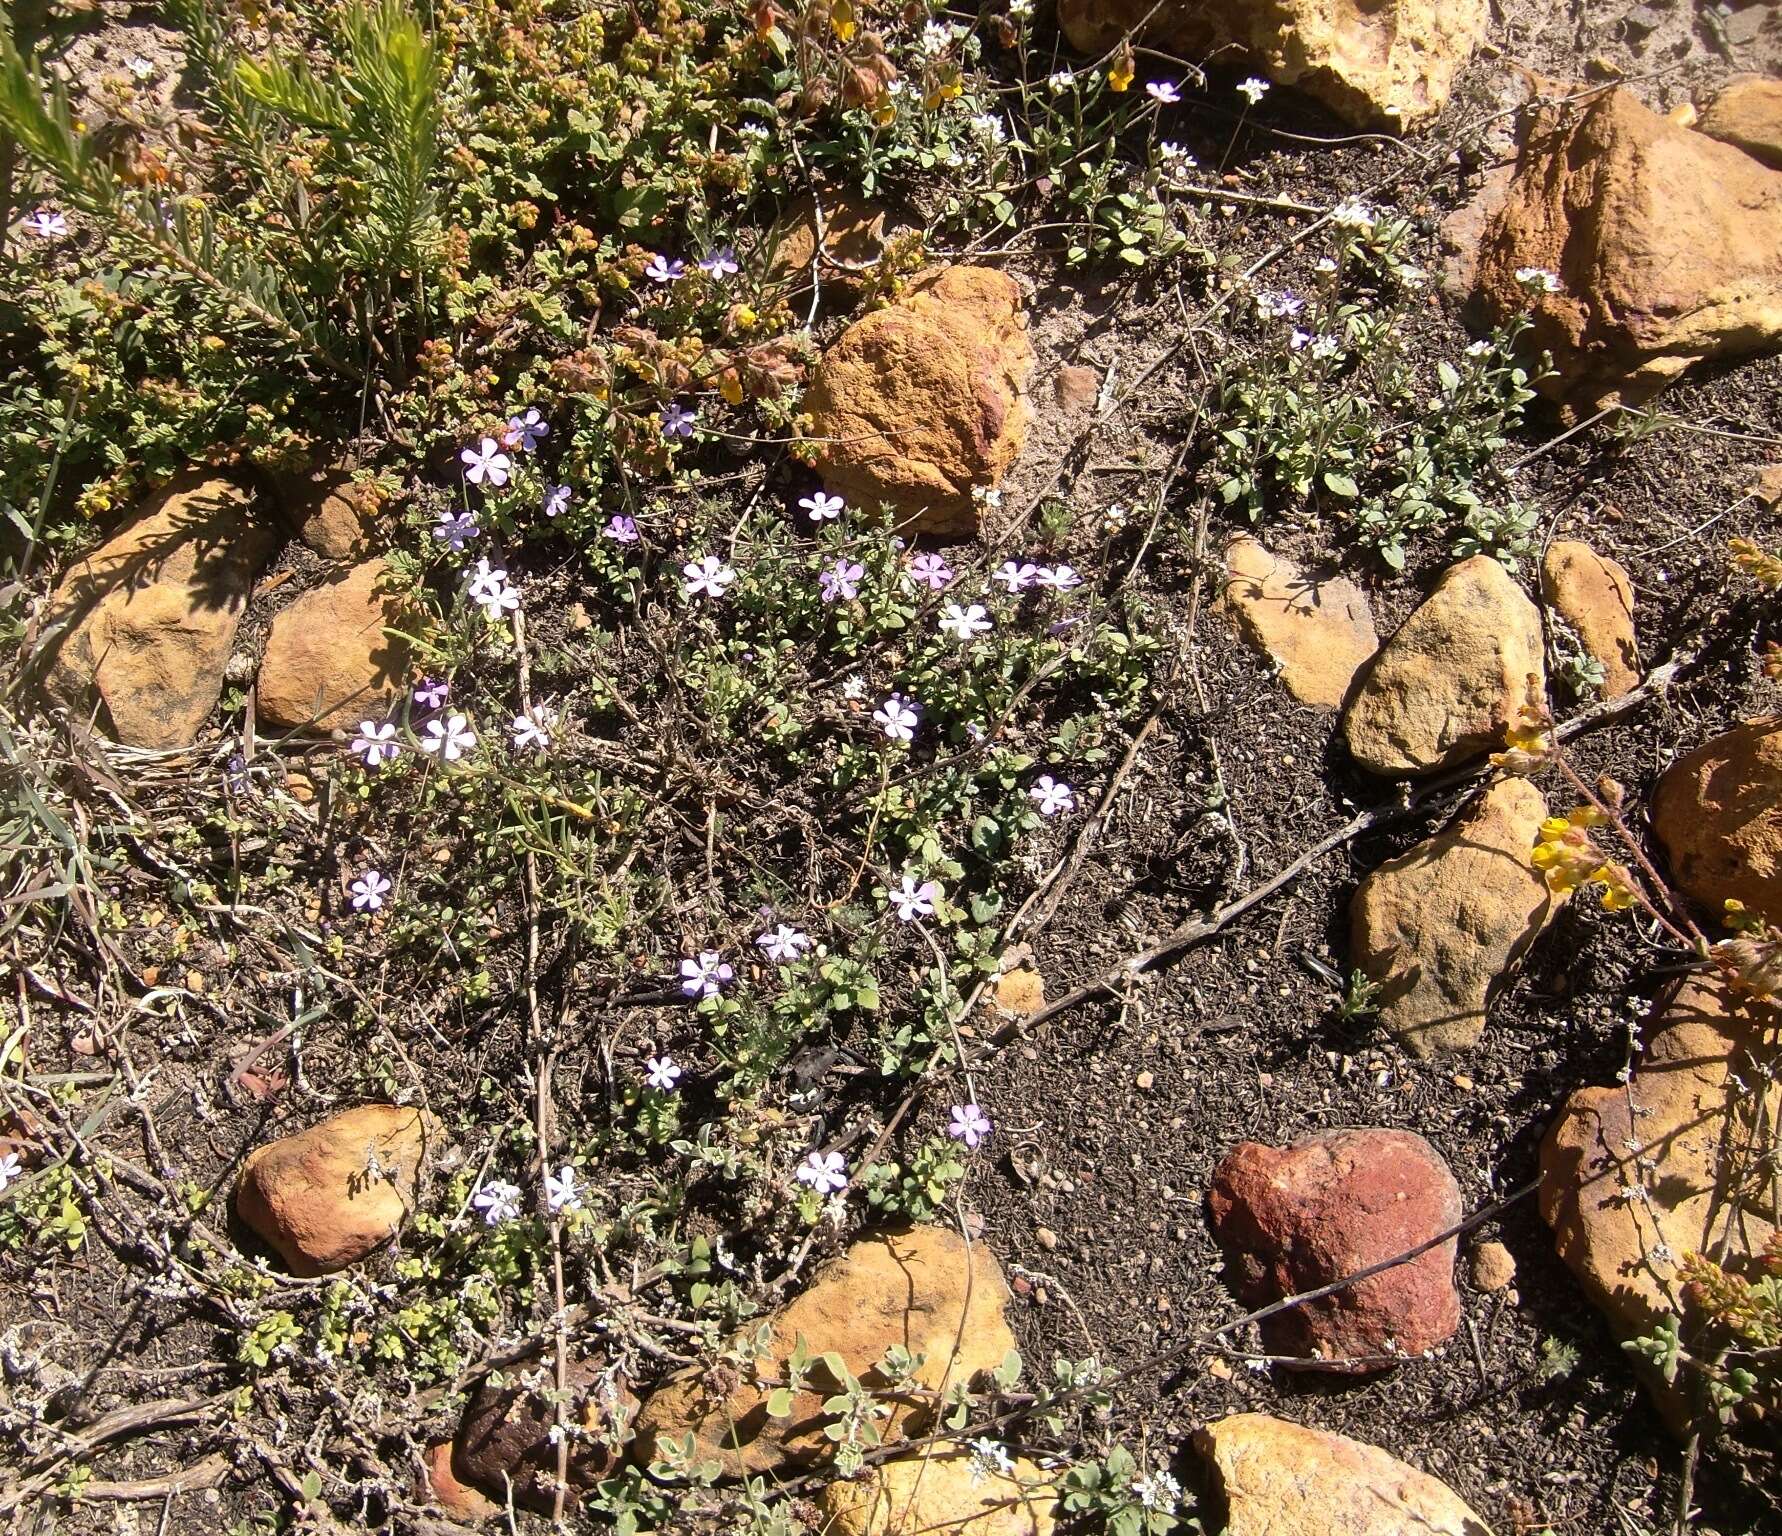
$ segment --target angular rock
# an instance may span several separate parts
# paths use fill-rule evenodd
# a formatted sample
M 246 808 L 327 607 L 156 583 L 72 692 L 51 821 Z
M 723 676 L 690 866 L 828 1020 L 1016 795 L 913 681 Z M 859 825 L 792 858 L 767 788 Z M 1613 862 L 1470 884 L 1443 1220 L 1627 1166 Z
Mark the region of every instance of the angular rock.
M 129 527 L 71 568 L 47 603 L 35 633 L 48 664 L 43 686 L 49 698 L 83 720 L 99 706 L 99 724 L 126 745 L 149 748 L 190 746 L 218 701 L 235 634 L 258 571 L 270 553 L 276 536 L 267 522 L 255 515 L 249 494 L 225 480 L 192 474 L 167 486 Z
M 422 1109 L 389 1105 L 365 1105 L 335 1115 L 309 1129 L 256 1148 L 245 1160 L 234 1189 L 238 1217 L 275 1251 L 294 1275 L 311 1277 L 343 1269 L 364 1258 L 395 1236 L 412 1210 L 418 1171 L 435 1130 Z M 381 1173 L 370 1171 L 374 1157 Z
M 1255 1308 L 1335 1281 L 1415 1247 L 1460 1222 L 1462 1212 L 1459 1188 L 1441 1155 L 1422 1136 L 1383 1128 L 1324 1132 L 1280 1149 L 1253 1142 L 1241 1142 L 1215 1169 L 1208 1198 L 1213 1234 L 1226 1255 L 1228 1280 L 1240 1301 Z M 1303 1368 L 1352 1374 L 1381 1368 L 1368 1357 L 1421 1355 L 1445 1341 L 1460 1324 L 1460 1302 L 1453 1277 L 1457 1243 L 1452 1238 L 1420 1255 L 1324 1298 L 1272 1316 L 1260 1325 L 1268 1353 L 1303 1359 Z
M 1273 554 L 1253 538 L 1241 534 L 1227 543 L 1225 600 L 1251 644 L 1273 659 L 1289 692 L 1302 703 L 1331 710 L 1341 707 L 1357 672 L 1374 656 L 1379 644 L 1366 596 L 1351 582 L 1339 576 L 1307 577 L 1294 562 Z
M 1547 809 L 1543 795 L 1525 778 L 1506 778 L 1491 785 L 1446 828 L 1370 874 L 1357 889 L 1350 908 L 1352 963 L 1383 988 L 1378 999 L 1381 1022 L 1413 1053 L 1423 1058 L 1476 1045 L 1483 1032 L 1490 1001 L 1556 910 L 1557 901 L 1529 857 Z
M 1059 24 L 1074 48 L 1097 56 L 1156 10 L 1142 35 L 1187 58 L 1204 58 L 1216 50 L 1238 48 L 1278 84 L 1298 87 L 1356 126 L 1410 128 L 1443 110 L 1458 74 L 1487 33 L 1490 17 L 1488 0 L 1167 0 L 1158 8 L 1148 0 L 1058 0 Z
M 820 1271 L 808 1289 L 768 1318 L 772 1338 L 760 1368 L 763 1374 L 784 1378 L 786 1362 L 802 1335 L 812 1356 L 834 1351 L 861 1382 L 883 1385 L 877 1364 L 893 1344 L 925 1357 L 914 1379 L 935 1390 L 1001 1364 L 1015 1341 L 1002 1315 L 1007 1291 L 999 1266 L 987 1248 L 936 1226 L 864 1236 Z M 634 1458 L 648 1467 L 662 1438 L 695 1435 L 698 1459 L 718 1462 L 729 1477 L 766 1474 L 784 1466 L 818 1463 L 832 1455 L 835 1443 L 824 1437 L 822 1403 L 836 1388 L 820 1363 L 809 1372 L 810 1389 L 798 1393 L 786 1418 L 768 1414 L 769 1391 L 745 1379 L 726 1387 L 698 1368 L 670 1378 L 649 1398 L 638 1416 Z M 888 1442 L 920 1430 L 919 1408 L 900 1404 L 879 1425 Z
M 1228 1417 L 1196 1431 L 1195 1446 L 1213 1465 L 1219 1490 L 1227 1506 L 1226 1536 L 1492 1536 L 1484 1522 L 1443 1483 L 1371 1445 L 1252 1412 Z
M 1054 397 L 1058 406 L 1067 412 L 1086 411 L 1095 405 L 1101 388 L 1100 376 L 1094 368 L 1078 365 L 1066 365 L 1059 368 L 1053 379 Z
M 874 264 L 884 252 L 886 213 L 870 204 L 843 196 L 824 200 L 823 209 L 823 260 L 817 273 L 822 286 L 833 285 L 852 296 L 859 287 L 862 269 Z M 769 259 L 769 278 L 808 288 L 811 262 L 818 245 L 816 203 L 807 196 L 794 204 L 780 218 L 784 230 Z
M 1667 1313 L 1682 1309 L 1677 1263 L 1688 1252 L 1715 1253 L 1728 1240 L 1728 1268 L 1754 1281 L 1762 1271 L 1757 1258 L 1775 1231 L 1768 1179 L 1753 1151 L 1767 1144 L 1782 1108 L 1782 1084 L 1764 1079 L 1756 1063 L 1772 1059 L 1782 1036 L 1782 1011 L 1733 992 L 1716 976 L 1688 978 L 1678 987 L 1627 1083 L 1574 1092 L 1549 1129 L 1541 1147 L 1540 1205 L 1561 1257 L 1622 1340 L 1649 1334 Z M 1673 1427 L 1685 1426 L 1691 1394 L 1687 1371 L 1668 1387 L 1658 1373 L 1631 1356 Z
M 815 437 L 823 442 L 817 465 L 830 491 L 860 502 L 889 504 L 907 531 L 944 535 L 975 534 L 978 518 L 972 490 L 995 488 L 1015 462 L 1024 442 L 1031 412 L 1024 390 L 1034 362 L 1018 285 L 1007 274 L 987 268 L 950 266 L 920 277 L 896 305 L 866 315 L 849 327 L 825 354 L 806 399 Z
M 408 645 L 384 632 L 404 627 L 400 599 L 378 590 L 388 571 L 381 559 L 363 562 L 299 597 L 273 619 L 259 673 L 256 698 L 258 719 L 283 729 L 353 729 L 362 718 L 378 718 L 397 698 L 409 673 Z
M 1470 1277 L 1474 1287 L 1484 1293 L 1491 1294 L 1505 1290 L 1514 1282 L 1516 1274 L 1515 1261 L 1507 1247 L 1499 1241 L 1487 1241 L 1475 1246 L 1470 1263 Z
M 550 1437 L 557 1411 L 545 1393 L 555 1388 L 554 1360 L 547 1356 L 526 1366 L 519 1384 L 483 1381 L 468 1401 L 451 1449 L 451 1468 L 456 1477 L 505 1501 L 510 1482 L 515 1502 L 548 1512 L 553 1508 L 558 1456 Z M 609 1474 L 621 1458 L 598 1438 L 617 1422 L 627 1424 L 636 1413 L 637 1400 L 623 1380 L 590 1359 L 571 1360 L 565 1378 L 573 1397 L 565 1417 L 588 1433 L 571 1439 L 565 1508 L 576 1509 L 582 1493 Z
M 370 541 L 368 523 L 377 506 L 377 494 L 372 486 L 356 479 L 350 470 L 336 466 L 325 466 L 281 478 L 276 485 L 284 518 L 301 540 L 317 553 L 331 560 L 346 560 L 367 554 Z
M 1727 900 L 1739 900 L 1752 910 L 1782 922 L 1782 715 L 1743 722 L 1676 761 L 1661 777 L 1652 796 L 1652 826 L 1668 857 L 1671 877 L 1685 894 L 1712 912 L 1721 913 Z
M 828 1536 L 929 1536 L 940 1531 L 952 1536 L 1050 1536 L 1055 1524 L 1054 1509 L 1057 1495 L 1046 1472 L 1026 1459 L 1016 1459 L 1013 1475 L 980 1472 L 970 1455 L 951 1447 L 943 1453 L 905 1457 L 879 1464 L 857 1479 L 829 1483 L 816 1496 Z
M 500 1507 L 476 1488 L 460 1481 L 452 1469 L 452 1444 L 448 1441 L 440 1441 L 429 1446 L 423 1458 L 425 1477 L 420 1493 L 423 1498 L 430 1499 L 449 1515 L 462 1521 L 480 1521 L 500 1512 Z
M 1603 666 L 1604 678 L 1599 695 L 1605 699 L 1621 698 L 1639 683 L 1640 673 L 1633 617 L 1633 589 L 1624 569 L 1617 563 L 1598 554 L 1582 541 L 1558 540 L 1549 545 L 1543 557 L 1541 574 L 1543 599 L 1577 637 L 1585 654 Z
M 1544 643 L 1539 610 L 1499 562 L 1481 554 L 1448 568 L 1432 592 L 1382 648 L 1353 694 L 1342 724 L 1349 752 L 1367 770 L 1391 777 L 1431 774 L 1502 746 L 1506 729 L 1517 723 L 1532 687 L 1545 695 Z
M 1487 229 L 1477 277 L 1482 305 L 1498 321 L 1528 310 L 1535 320 L 1531 344 L 1552 352 L 1558 376 L 1544 388 L 1579 411 L 1646 400 L 1697 361 L 1770 349 L 1782 335 L 1782 176 L 1741 151 L 1654 114 L 1622 87 L 1575 107 L 1555 109 L 1538 117 L 1522 147 L 1507 197 Z M 1531 293 L 1515 274 L 1530 267 L 1552 272 L 1563 285 L 1557 293 Z
M 1751 76 L 1730 81 L 1696 122 L 1697 131 L 1719 141 L 1736 147 L 1773 169 L 1782 170 L 1782 80 Z

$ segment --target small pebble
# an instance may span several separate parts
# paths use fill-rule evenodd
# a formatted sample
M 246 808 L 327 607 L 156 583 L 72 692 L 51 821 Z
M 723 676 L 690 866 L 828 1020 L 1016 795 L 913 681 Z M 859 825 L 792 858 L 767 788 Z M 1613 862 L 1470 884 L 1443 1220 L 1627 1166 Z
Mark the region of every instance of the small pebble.
M 1042 1248 L 1051 1251 L 1057 1249 L 1058 1241 L 1056 1233 L 1048 1227 L 1041 1227 L 1036 1230 L 1036 1238 Z
M 1143 1090 L 1148 1090 L 1154 1085 L 1154 1075 L 1149 1071 L 1145 1071 L 1138 1074 L 1135 1080 L 1137 1087 Z

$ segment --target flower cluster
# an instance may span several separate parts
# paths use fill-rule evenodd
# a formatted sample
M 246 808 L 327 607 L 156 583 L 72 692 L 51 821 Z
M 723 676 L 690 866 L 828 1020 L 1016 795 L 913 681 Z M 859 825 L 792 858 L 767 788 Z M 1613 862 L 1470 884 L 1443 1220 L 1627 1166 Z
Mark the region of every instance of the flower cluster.
M 1583 885 L 1596 884 L 1603 886 L 1602 905 L 1610 911 L 1624 910 L 1635 903 L 1636 893 L 1626 867 L 1604 855 L 1591 838 L 1591 830 L 1606 823 L 1606 815 L 1593 806 L 1580 805 L 1564 817 L 1551 817 L 1542 822 L 1530 862 L 1545 873 L 1547 886 L 1557 894 L 1567 894 Z

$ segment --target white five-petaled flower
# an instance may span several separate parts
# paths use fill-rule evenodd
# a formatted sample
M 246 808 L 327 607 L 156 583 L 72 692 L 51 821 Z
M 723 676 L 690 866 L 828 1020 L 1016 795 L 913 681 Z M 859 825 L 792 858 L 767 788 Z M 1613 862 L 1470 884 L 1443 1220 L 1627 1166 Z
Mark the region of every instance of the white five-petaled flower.
M 1053 566 L 1040 567 L 1035 574 L 1035 584 L 1044 589 L 1055 592 L 1067 592 L 1082 584 L 1082 579 L 1070 564 L 1063 563 Z
M 1370 207 L 1355 197 L 1350 197 L 1337 204 L 1330 212 L 1331 222 L 1339 227 L 1360 232 L 1371 231 L 1375 226 L 1377 215 Z
M 1147 83 L 1145 88 L 1148 95 L 1162 104 L 1176 104 L 1181 100 L 1179 88 L 1173 81 L 1153 81 Z
M 544 752 L 551 746 L 552 730 L 557 721 L 557 713 L 548 705 L 537 703 L 525 712 L 514 717 L 511 726 L 513 745 L 517 751 L 533 750 Z
M 919 705 L 899 694 L 893 692 L 874 713 L 873 718 L 891 741 L 906 743 L 912 741 L 919 719 Z
M 962 641 L 968 641 L 991 630 L 992 624 L 985 607 L 980 604 L 961 605 L 957 603 L 948 603 L 939 622 L 939 627 L 942 633 Z
M 460 455 L 466 477 L 471 483 L 480 485 L 486 480 L 491 485 L 499 487 L 507 483 L 513 463 L 508 454 L 502 450 L 494 437 L 484 436 L 477 446 L 464 448 Z
M 362 757 L 367 768 L 376 768 L 385 762 L 394 760 L 399 754 L 400 748 L 396 740 L 396 726 L 392 723 L 361 720 L 359 733 L 351 742 L 351 750 Z
M 839 1152 L 822 1153 L 813 1151 L 797 1167 L 795 1177 L 821 1195 L 838 1192 L 847 1186 L 848 1180 L 845 1161 Z
M 1074 791 L 1069 785 L 1055 780 L 1049 775 L 1041 775 L 1029 788 L 1029 796 L 1034 802 L 1041 815 L 1051 817 L 1071 810 L 1075 803 Z
M 733 968 L 715 951 L 703 951 L 695 958 L 681 960 L 679 968 L 681 991 L 689 997 L 715 997 L 724 985 L 734 978 Z
M 0 1157 L 0 1191 L 4 1191 L 23 1171 L 19 1154 L 10 1152 Z
M 948 1135 L 974 1151 L 992 1132 L 992 1122 L 979 1106 L 974 1102 L 951 1107 Z
M 471 1203 L 482 1215 L 486 1225 L 493 1227 L 519 1217 L 521 1192 L 514 1184 L 497 1179 L 488 1182 L 472 1196 Z
M 687 563 L 683 568 L 685 596 L 692 597 L 722 598 L 727 587 L 736 579 L 736 571 L 715 555 L 708 554 L 697 561 Z
M 1236 89 L 1239 94 L 1245 97 L 1249 104 L 1254 105 L 1258 103 L 1270 88 L 1270 82 L 1258 77 L 1249 77 L 1239 83 Z
M 440 756 L 447 762 L 456 761 L 476 745 L 477 738 L 463 713 L 452 712 L 443 720 L 435 719 L 427 723 L 425 736 L 420 745 L 422 751 Z
M 543 499 L 542 508 L 545 517 L 554 519 L 567 510 L 572 502 L 573 494 L 571 487 L 566 485 L 547 486 Z
M 932 881 L 916 882 L 914 876 L 906 873 L 899 888 L 893 889 L 887 893 L 900 921 L 908 923 L 934 914 L 936 900 L 940 894 L 938 886 Z
M 577 1184 L 577 1173 L 572 1165 L 564 1164 L 556 1175 L 546 1174 L 545 1179 L 546 1200 L 550 1211 L 557 1214 L 579 1211 L 583 1206 Z
M 845 499 L 838 494 L 832 495 L 819 491 L 800 499 L 798 505 L 805 510 L 813 521 L 819 522 L 836 519 L 840 516 L 845 507 Z
M 651 1056 L 646 1063 L 646 1083 L 650 1088 L 664 1093 L 676 1091 L 678 1080 L 683 1074 L 683 1070 L 670 1055 L 659 1057 Z
M 808 935 L 796 928 L 786 924 L 779 924 L 773 932 L 761 934 L 755 941 L 768 959 L 776 963 L 791 963 L 800 958 L 812 945 Z
M 383 905 L 386 897 L 392 888 L 392 882 L 375 869 L 369 869 L 350 885 L 351 903 L 354 909 L 360 911 L 378 911 Z
M 24 228 L 39 238 L 57 238 L 68 235 L 68 226 L 65 216 L 59 211 L 41 208 L 34 211 L 24 222 Z
M 517 611 L 521 606 L 521 597 L 517 587 L 502 582 L 485 586 L 482 590 L 472 592 L 473 599 L 492 619 L 500 619 L 504 614 Z
M 508 448 L 517 448 L 526 453 L 536 453 L 537 443 L 549 434 L 549 427 L 538 408 L 532 406 L 524 414 L 510 417 L 502 437 L 503 445 Z
M 1066 69 L 1052 73 L 1047 79 L 1047 87 L 1054 93 L 1060 93 L 1072 89 L 1076 82 L 1076 77 L 1073 71 Z
M 1553 294 L 1562 291 L 1563 284 L 1560 278 L 1553 272 L 1543 268 L 1533 267 L 1522 267 L 1515 272 L 1515 280 L 1527 292 Z
M 480 558 L 472 574 L 468 589 L 471 598 L 480 600 L 484 597 L 498 592 L 507 584 L 508 574 L 505 568 L 494 567 L 487 558 Z
M 1168 1471 L 1160 1471 L 1133 1479 L 1130 1491 L 1142 1507 L 1147 1510 L 1173 1511 L 1180 1502 L 1182 1490 L 1178 1481 Z
M 1015 1464 L 1008 1449 L 984 1436 L 972 1441 L 970 1448 L 971 1459 L 969 1472 L 972 1483 L 977 1484 L 990 1477 L 1009 1477 L 1014 1474 Z
M 1038 568 L 1029 562 L 1020 562 L 1011 559 L 1003 563 L 992 575 L 991 579 L 1000 582 L 1010 593 L 1019 593 L 1033 585 L 1038 576 Z

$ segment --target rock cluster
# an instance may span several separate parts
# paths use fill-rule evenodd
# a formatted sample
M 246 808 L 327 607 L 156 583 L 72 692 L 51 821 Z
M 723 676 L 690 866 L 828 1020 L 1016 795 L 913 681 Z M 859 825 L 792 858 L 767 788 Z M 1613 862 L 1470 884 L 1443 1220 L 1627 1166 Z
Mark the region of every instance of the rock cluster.
M 1231 539 L 1226 548 L 1225 600 L 1249 641 L 1273 660 L 1288 691 L 1300 702 L 1332 711 L 1343 704 L 1355 676 L 1380 645 L 1366 597 L 1351 581 L 1335 575 L 1309 576 L 1290 560 L 1271 553 L 1254 538 L 1242 535 Z
M 1753 910 L 1782 918 L 1782 716 L 1744 722 L 1677 760 L 1660 779 L 1652 797 L 1652 824 L 1668 858 L 1671 876 L 1684 893 L 1713 913 L 1721 913 L 1727 900 L 1741 901 Z
M 1143 36 L 1184 57 L 1199 59 L 1221 50 L 1237 49 L 1278 83 L 1298 87 L 1356 126 L 1412 127 L 1442 111 L 1458 74 L 1486 34 L 1491 12 L 1485 0 L 1165 0 L 1161 7 L 1148 0 L 1058 0 L 1059 24 L 1075 49 L 1098 55 L 1143 22 Z
M 1540 112 L 1526 136 L 1502 206 L 1488 219 L 1476 277 L 1482 303 L 1497 320 L 1530 311 L 1535 321 L 1533 342 L 1553 354 L 1558 375 L 1551 388 L 1579 410 L 1644 401 L 1699 360 L 1762 351 L 1782 338 L 1782 173 L 1740 148 L 1661 117 L 1620 87 L 1580 104 Z M 1519 273 L 1541 269 L 1559 279 L 1556 291 L 1536 291 Z
M 1530 948 L 1557 905 L 1530 853 L 1548 809 L 1543 795 L 1528 780 L 1510 777 L 1488 786 L 1450 826 L 1374 871 L 1359 886 L 1351 903 L 1351 955 L 1353 963 L 1382 988 L 1378 1001 L 1381 1020 L 1412 1053 L 1424 1057 L 1474 1046 L 1483 1032 L 1488 1004 L 1507 974 Z
M 1426 1140 L 1412 1133 L 1384 1128 L 1324 1132 L 1280 1149 L 1253 1142 L 1240 1143 L 1215 1169 L 1208 1198 L 1214 1235 L 1226 1255 L 1229 1281 L 1242 1302 L 1255 1307 L 1323 1286 L 1412 1249 L 1460 1222 L 1462 1212 L 1459 1188 L 1443 1158 Z M 1384 1357 L 1420 1355 L 1446 1341 L 1460 1322 L 1460 1302 L 1453 1278 L 1457 1242 L 1450 1238 L 1420 1255 L 1331 1295 L 1273 1315 L 1260 1325 L 1269 1353 L 1294 1357 L 1310 1369 L 1353 1372 L 1380 1368 Z
M 417 1108 L 374 1104 L 343 1111 L 304 1131 L 258 1147 L 246 1158 L 235 1185 L 235 1207 L 238 1217 L 277 1253 L 292 1274 L 311 1277 L 343 1269 L 368 1256 L 395 1236 L 413 1208 L 417 1176 L 435 1130 L 425 1112 Z
M 854 500 L 889 505 L 909 531 L 943 535 L 976 533 L 979 513 L 972 492 L 998 486 L 1021 452 L 1031 413 L 1025 390 L 1034 363 L 1019 286 L 1004 273 L 989 268 L 961 266 L 938 269 L 916 280 L 898 303 L 856 320 L 826 352 L 805 400 L 814 435 L 821 443 L 817 465 L 830 491 Z

